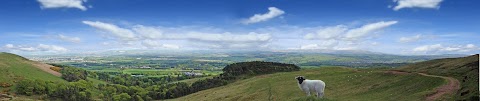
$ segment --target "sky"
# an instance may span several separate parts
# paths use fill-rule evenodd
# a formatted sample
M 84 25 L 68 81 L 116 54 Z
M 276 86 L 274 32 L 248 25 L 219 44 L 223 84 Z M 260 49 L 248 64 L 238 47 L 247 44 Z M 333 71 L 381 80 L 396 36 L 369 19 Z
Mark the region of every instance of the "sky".
M 367 51 L 391 54 L 406 55 L 466 54 L 475 54 L 480 52 L 480 8 L 478 0 L 300 0 L 159 0 L 5 0 L 0 2 L 0 51 L 21 54 L 50 54 L 91 53 L 116 50 L 165 50 L 175 51 L 180 50 L 268 50 L 275 51 L 282 50 L 335 51 L 340 50 Z

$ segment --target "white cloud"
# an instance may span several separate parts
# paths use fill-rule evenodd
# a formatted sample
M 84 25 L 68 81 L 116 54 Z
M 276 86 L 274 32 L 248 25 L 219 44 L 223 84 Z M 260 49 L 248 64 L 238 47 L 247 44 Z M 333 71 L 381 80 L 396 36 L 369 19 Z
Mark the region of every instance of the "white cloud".
M 86 7 L 82 4 L 88 1 L 86 0 L 36 0 L 41 4 L 41 8 L 77 8 L 83 11 L 86 11 L 87 9 L 87 7 Z
M 81 40 L 79 37 L 71 37 L 60 34 L 58 34 L 57 37 L 58 38 L 61 40 L 74 43 L 78 43 L 82 41 Z
M 180 47 L 176 45 L 170 44 L 161 44 L 160 42 L 151 40 L 144 40 L 143 42 L 142 40 L 142 45 L 143 45 L 149 48 L 159 48 L 174 49 L 179 49 Z
M 318 49 L 321 47 L 317 44 L 309 44 L 307 45 L 303 45 L 299 48 L 302 49 Z
M 132 41 L 137 39 L 136 34 L 135 36 L 134 32 L 129 29 L 121 28 L 113 24 L 101 22 L 99 21 L 92 22 L 94 21 L 82 21 L 83 23 L 102 31 L 107 32 L 111 34 L 115 37 L 124 41 Z
M 241 22 L 244 24 L 249 24 L 256 23 L 269 20 L 270 19 L 274 18 L 281 15 L 285 13 L 285 12 L 275 7 L 269 7 L 268 10 L 270 11 L 264 14 L 256 14 L 248 19 L 247 19 Z
M 399 4 L 393 8 L 395 11 L 405 8 L 427 8 L 438 9 L 440 7 L 440 3 L 444 0 L 395 0 L 393 1 Z
M 170 44 L 164 44 L 162 45 L 164 48 L 173 49 L 179 49 L 180 47 L 181 46 Z
M 164 31 L 159 28 L 152 27 L 148 26 L 139 25 L 135 26 L 133 28 L 134 31 L 144 38 L 149 39 L 155 39 L 162 38 L 162 36 L 164 32 Z
M 267 33 L 260 34 L 255 32 L 243 33 L 221 32 L 213 28 L 190 29 L 189 27 L 178 27 L 170 28 L 159 26 L 154 26 L 134 25 L 131 29 L 125 28 L 121 28 L 116 25 L 97 21 L 96 22 L 88 21 L 83 21 L 83 23 L 89 25 L 102 31 L 109 33 L 121 41 L 129 43 L 142 43 L 143 46 L 148 47 L 163 47 L 176 48 L 176 46 L 164 44 L 154 43 L 160 40 L 181 40 L 190 42 L 191 46 L 199 48 L 257 48 L 266 46 L 272 39 L 271 35 Z
M 335 40 L 328 40 L 320 42 L 319 42 L 315 44 L 311 44 L 303 45 L 299 48 L 296 49 L 305 50 L 320 50 L 327 51 L 344 50 L 354 50 L 359 49 L 358 45 L 348 45 L 348 43 Z M 291 48 L 294 49 L 296 48 Z
M 426 45 L 417 47 L 412 50 L 413 52 L 428 53 L 434 54 L 439 53 L 443 53 L 460 52 L 470 52 L 475 50 L 479 50 L 478 47 L 472 44 L 462 45 L 455 45 L 445 46 L 441 44 L 434 44 L 432 45 Z
M 253 32 L 251 32 L 247 34 L 234 34 L 229 32 L 221 33 L 210 33 L 196 32 L 192 32 L 187 34 L 180 38 L 181 39 L 186 39 L 191 42 L 192 42 L 196 43 L 194 45 L 196 46 L 208 48 L 220 48 L 227 49 L 232 48 L 236 49 L 243 48 L 261 48 L 268 44 L 272 39 L 272 36 L 269 34 L 260 34 Z
M 366 37 L 369 37 L 369 34 L 377 32 L 397 23 L 399 22 L 397 21 L 382 21 L 380 22 L 372 23 L 364 25 L 358 28 L 348 29 L 348 27 L 344 25 L 331 26 L 327 27 L 320 28 L 318 29 L 313 33 L 306 34 L 303 38 L 313 40 L 332 39 L 346 41 L 357 41 Z
M 337 25 L 337 26 L 321 28 L 317 30 L 313 33 L 310 33 L 308 34 L 303 38 L 308 39 L 337 39 L 349 29 L 346 26 L 342 25 Z
M 412 50 L 415 52 L 424 52 L 437 51 L 442 49 L 444 47 L 440 44 L 436 44 L 432 45 L 426 45 L 417 47 Z
M 359 40 L 361 38 L 365 37 L 369 34 L 375 32 L 376 32 L 390 26 L 395 24 L 399 22 L 397 21 L 390 21 L 384 22 L 386 21 L 380 21 L 382 22 L 373 23 L 365 25 L 359 28 L 348 30 L 348 31 L 345 36 L 346 39 L 349 40 Z
M 303 38 L 312 41 L 316 41 L 315 44 L 310 44 L 301 46 L 300 49 L 316 49 L 339 50 L 348 50 L 359 49 L 362 45 L 367 46 L 378 45 L 377 41 L 373 43 L 371 42 L 364 42 L 368 39 L 374 38 L 373 33 L 377 33 L 386 28 L 399 22 L 397 21 L 379 21 L 381 22 L 369 23 L 357 28 L 350 28 L 344 25 L 330 26 L 325 27 L 305 28 L 297 28 L 294 30 L 302 30 L 299 32 L 308 33 Z
M 53 51 L 60 52 L 69 51 L 65 48 L 60 46 L 52 45 L 39 44 L 37 47 L 37 49 L 39 49 L 41 51 Z
M 399 42 L 406 43 L 410 42 L 414 42 L 422 39 L 425 38 L 425 37 L 420 34 L 410 37 L 401 37 L 399 40 Z
M 271 40 L 271 35 L 269 34 L 260 34 L 253 32 L 247 33 L 249 34 L 233 34 L 229 32 L 221 33 L 223 34 L 213 33 L 207 33 L 195 32 L 191 32 L 185 36 L 185 38 L 193 40 L 203 41 L 214 42 L 226 42 L 231 43 L 250 42 L 262 42 Z
M 310 44 L 301 46 L 300 49 L 331 49 L 336 48 L 334 47 L 338 45 L 338 42 L 335 40 L 328 40 L 326 41 L 321 42 L 318 44 Z
M 7 50 L 14 51 L 21 51 L 38 52 L 65 52 L 69 50 L 63 47 L 54 45 L 50 45 L 40 44 L 34 47 L 32 46 L 15 45 L 11 44 L 7 44 L 4 46 Z
M 14 48 L 14 45 L 12 44 L 7 44 L 6 43 L 5 48 L 10 49 L 10 48 Z
M 39 49 L 32 47 L 19 47 L 18 50 L 25 51 L 36 51 Z

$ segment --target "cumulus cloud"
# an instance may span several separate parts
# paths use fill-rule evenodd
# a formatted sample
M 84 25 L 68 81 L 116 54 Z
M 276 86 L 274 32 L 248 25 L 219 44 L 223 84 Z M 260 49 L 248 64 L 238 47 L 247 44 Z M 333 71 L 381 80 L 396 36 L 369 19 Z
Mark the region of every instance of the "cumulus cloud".
M 434 44 L 432 45 L 426 45 L 417 47 L 412 50 L 413 52 L 428 53 L 433 53 L 433 54 L 438 53 L 442 53 L 459 52 L 470 52 L 475 50 L 479 50 L 480 49 L 476 46 L 472 44 L 462 45 L 451 45 L 447 46 L 440 44 Z
M 201 48 L 255 48 L 264 47 L 272 40 L 272 36 L 267 33 L 259 33 L 255 32 L 243 33 L 221 32 L 214 30 L 200 30 L 190 29 L 183 27 L 170 28 L 159 26 L 153 26 L 135 25 L 129 28 L 121 28 L 116 25 L 108 23 L 88 21 L 83 21 L 83 23 L 100 30 L 103 32 L 106 32 L 115 37 L 120 41 L 133 42 L 137 42 L 146 47 L 150 47 L 177 48 L 181 48 L 174 45 L 161 43 L 157 40 L 178 40 L 189 41 L 191 45 L 190 46 Z
M 317 44 L 309 44 L 307 45 L 303 45 L 299 48 L 302 49 L 318 49 L 321 47 Z
M 41 8 L 77 8 L 83 11 L 86 11 L 87 9 L 87 7 L 86 7 L 82 4 L 88 1 L 86 0 L 36 0 L 41 4 Z
M 159 48 L 174 49 L 178 49 L 181 47 L 176 45 L 170 44 L 163 44 L 157 41 L 151 40 L 145 40 L 141 42 L 143 43 L 142 44 L 147 47 L 150 48 Z
M 14 45 L 12 44 L 7 44 L 6 43 L 5 48 L 11 49 L 9 48 L 14 48 Z
M 355 28 L 351 28 L 347 26 L 343 25 L 332 26 L 322 27 L 309 28 L 297 29 L 295 30 L 302 30 L 299 32 L 308 33 L 303 38 L 308 40 L 317 41 L 317 43 L 313 44 L 304 45 L 299 48 L 301 49 L 318 49 L 341 50 L 347 50 L 358 49 L 360 44 L 368 44 L 368 46 L 374 45 L 378 45 L 378 43 L 365 42 L 367 39 L 375 37 L 371 34 L 377 33 L 381 31 L 386 28 L 398 23 L 398 21 L 381 21 L 379 22 L 371 23 Z
M 133 30 L 137 33 L 142 37 L 148 39 L 155 39 L 162 38 L 164 31 L 159 28 L 152 27 L 148 26 L 138 25 L 133 27 Z
M 342 25 L 337 25 L 337 26 L 321 28 L 317 30 L 313 33 L 309 33 L 303 38 L 312 40 L 315 39 L 337 39 L 349 29 L 346 26 Z
M 67 49 L 63 47 L 54 45 L 50 45 L 40 44 L 37 46 L 37 50 L 38 49 L 41 51 L 55 51 L 62 52 L 67 51 Z
M 121 28 L 113 24 L 101 22 L 99 21 L 81 21 L 85 24 L 95 28 L 101 31 L 106 32 L 111 34 L 116 38 L 126 41 L 130 41 L 138 39 L 137 38 L 137 37 L 132 30 L 123 28 Z
M 271 35 L 269 34 L 260 34 L 253 32 L 251 32 L 247 34 L 233 34 L 229 32 L 221 33 L 222 34 L 216 33 L 207 33 L 193 32 L 186 35 L 187 40 L 188 39 L 201 41 L 212 42 L 220 42 L 235 43 L 239 43 L 258 42 L 263 42 L 271 40 Z
M 347 31 L 345 38 L 348 40 L 357 40 L 366 36 L 371 33 L 376 32 L 390 26 L 395 24 L 399 22 L 397 21 L 390 21 L 384 22 L 386 21 L 380 21 L 382 22 L 370 23 L 372 24 L 367 24 L 359 28 L 352 29 Z
M 338 41 L 332 40 L 326 40 L 328 41 L 324 41 L 318 44 L 313 44 L 303 45 L 299 48 L 302 49 L 308 49 L 306 50 L 311 49 L 332 49 L 336 48 L 334 47 L 338 45 Z
M 256 14 L 248 19 L 247 19 L 241 22 L 244 24 L 249 24 L 256 23 L 269 20 L 276 17 L 281 15 L 285 13 L 285 12 L 280 9 L 279 9 L 275 7 L 269 7 L 268 10 L 270 11 L 264 14 Z
M 440 7 L 440 3 L 444 0 L 394 0 L 398 5 L 393 8 L 396 12 L 397 11 L 404 8 L 427 8 L 438 9 Z
M 251 32 L 247 34 L 237 33 L 226 32 L 222 33 L 206 32 L 189 32 L 186 34 L 179 35 L 177 34 L 173 34 L 167 35 L 166 34 L 165 39 L 186 40 L 191 42 L 191 46 L 201 48 L 209 48 L 222 49 L 226 49 L 251 48 L 260 48 L 264 47 L 272 40 L 272 36 L 269 34 L 260 34 L 255 32 Z
M 420 34 L 410 37 L 401 37 L 399 40 L 399 42 L 406 43 L 410 42 L 414 42 L 422 39 L 425 38 L 425 37 Z
M 82 41 L 81 40 L 79 37 L 74 37 L 66 36 L 61 34 L 57 34 L 59 35 L 55 36 L 61 40 L 74 43 L 78 43 Z
M 60 46 L 52 45 L 40 44 L 36 46 L 29 46 L 19 45 L 7 44 L 3 47 L 5 47 L 5 49 L 12 51 L 21 51 L 38 52 L 65 52 L 69 50 L 65 48 Z
M 340 25 L 327 27 L 317 29 L 314 33 L 310 33 L 305 35 L 304 37 L 305 39 L 314 40 L 331 39 L 347 41 L 357 41 L 364 38 L 370 36 L 368 35 L 382 30 L 388 27 L 397 23 L 399 22 L 397 21 L 382 21 L 380 22 L 366 24 L 358 28 L 349 29 L 348 27 L 344 25 Z

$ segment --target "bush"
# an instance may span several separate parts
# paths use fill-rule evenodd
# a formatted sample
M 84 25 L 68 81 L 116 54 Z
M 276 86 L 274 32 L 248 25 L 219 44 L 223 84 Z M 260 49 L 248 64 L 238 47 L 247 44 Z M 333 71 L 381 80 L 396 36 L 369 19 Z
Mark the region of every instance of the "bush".
M 62 68 L 53 66 L 54 67 L 50 67 L 50 69 L 56 71 L 56 72 L 60 72 Z
M 85 80 L 86 80 L 87 76 L 87 71 L 79 68 L 71 67 L 63 67 L 62 71 L 61 69 L 62 78 L 70 82 L 74 81 Z

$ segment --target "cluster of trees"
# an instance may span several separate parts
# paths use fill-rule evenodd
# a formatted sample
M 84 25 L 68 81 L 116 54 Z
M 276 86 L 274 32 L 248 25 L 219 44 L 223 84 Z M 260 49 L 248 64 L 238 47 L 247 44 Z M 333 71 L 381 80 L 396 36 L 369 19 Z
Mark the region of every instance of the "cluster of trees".
M 278 72 L 282 72 L 297 71 L 301 68 L 293 64 L 289 64 L 273 62 L 253 61 L 251 62 L 241 62 L 228 65 L 222 70 L 224 71 L 223 75 L 235 76 L 242 75 L 253 75 L 266 74 Z
M 134 77 L 129 74 L 121 74 L 111 75 L 110 73 L 106 72 L 89 72 L 88 75 L 88 77 L 94 78 L 114 84 L 118 84 L 128 86 L 138 86 L 146 88 L 147 87 L 153 85 L 157 85 L 164 84 L 176 81 L 188 79 L 195 78 L 195 77 L 183 75 L 177 74 L 179 75 L 171 75 L 160 77 L 148 77 L 144 76 L 140 77 Z M 202 76 L 195 76 L 198 77 L 204 77 Z
M 141 87 L 137 86 L 127 86 L 116 84 L 99 84 L 98 86 L 98 90 L 102 91 L 101 92 L 99 96 L 102 100 L 111 101 L 111 100 L 116 101 L 131 101 L 133 100 L 135 101 L 154 100 L 147 94 L 151 91 L 148 91 Z
M 63 75 L 61 77 L 66 80 L 70 82 L 74 81 L 85 80 L 86 80 L 88 74 L 86 70 L 79 68 L 74 67 L 70 67 L 66 66 L 68 67 L 63 67 L 61 71 L 59 72 Z
M 57 64 L 49 64 L 55 67 L 53 67 L 49 68 L 55 71 L 59 72 L 63 75 L 61 77 L 66 80 L 70 82 L 74 81 L 85 80 L 86 80 L 88 73 L 87 71 L 83 69 L 70 66 Z
M 47 81 L 25 79 L 17 83 L 16 90 L 16 94 L 27 95 L 39 95 L 52 100 L 80 101 L 91 101 L 95 100 L 116 101 L 145 101 L 165 99 L 175 98 L 183 96 L 190 94 L 194 92 L 188 84 L 183 82 L 169 84 L 153 85 L 145 88 L 138 86 L 126 86 L 118 84 L 101 84 L 95 85 L 90 81 L 81 80 L 74 82 L 63 83 Z
M 16 93 L 18 94 L 27 95 L 44 95 L 51 99 L 56 99 L 56 98 L 64 100 L 75 101 L 86 101 L 93 100 L 92 97 L 92 90 L 93 84 L 84 80 L 80 80 L 76 82 L 63 83 L 47 81 L 25 79 L 17 83 L 16 89 Z

